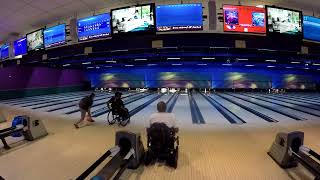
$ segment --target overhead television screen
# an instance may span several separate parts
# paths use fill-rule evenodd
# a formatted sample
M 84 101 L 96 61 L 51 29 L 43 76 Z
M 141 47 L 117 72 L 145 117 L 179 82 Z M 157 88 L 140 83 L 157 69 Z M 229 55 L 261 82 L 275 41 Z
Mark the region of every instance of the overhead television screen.
M 79 41 L 82 41 L 94 39 L 109 37 L 111 34 L 110 18 L 110 14 L 108 13 L 104 14 L 89 17 L 81 19 L 79 19 L 77 23 L 78 29 L 78 37 Z
M 41 29 L 36 31 L 35 31 L 31 33 L 27 34 L 27 41 L 28 51 L 36 50 L 44 48 L 44 42 L 43 33 L 43 29 Z
M 60 24 L 62 25 L 59 25 L 45 29 L 44 32 L 44 40 L 45 48 L 47 48 L 61 45 L 66 43 L 66 29 L 65 31 L 66 25 L 64 24 Z
M 160 5 L 156 7 L 156 23 L 157 31 L 163 32 L 166 31 L 187 31 L 202 30 L 203 28 L 203 21 L 202 6 L 201 2 L 196 4 L 184 4 L 164 5 Z
M 9 45 L 5 44 L 1 46 L 1 59 L 5 59 L 9 58 Z
M 113 34 L 123 33 L 136 32 L 154 32 L 155 30 L 154 6 L 154 4 L 149 4 L 147 5 L 142 5 L 136 6 L 117 9 L 115 9 L 111 11 L 112 21 L 112 30 Z
M 318 18 L 310 16 L 304 16 L 303 21 L 303 32 L 304 38 L 309 40 L 320 41 L 320 18 Z
M 13 42 L 15 43 L 13 45 L 14 49 L 14 56 L 24 55 L 27 54 L 27 42 L 26 37 L 19 39 Z
M 251 6 L 239 6 L 229 5 L 225 5 L 223 6 L 224 18 L 224 31 L 227 32 L 233 32 L 254 33 L 259 33 L 263 34 L 266 33 L 266 24 L 265 9 Z
M 272 7 L 267 6 L 267 16 L 268 20 L 267 27 L 269 33 L 276 33 L 294 35 L 302 36 L 302 12 L 300 11 L 285 9 L 284 8 Z

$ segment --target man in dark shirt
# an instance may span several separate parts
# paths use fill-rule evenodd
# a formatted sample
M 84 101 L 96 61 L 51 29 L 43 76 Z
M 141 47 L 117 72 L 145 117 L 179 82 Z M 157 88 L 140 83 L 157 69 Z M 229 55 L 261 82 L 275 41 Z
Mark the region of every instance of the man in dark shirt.
M 88 116 L 90 122 L 94 122 L 91 118 L 91 111 L 90 111 L 93 104 L 94 99 L 95 95 L 96 94 L 92 93 L 90 95 L 85 97 L 80 100 L 79 104 L 79 108 L 81 113 L 81 117 L 79 121 L 78 122 L 74 124 L 76 128 L 80 128 L 79 127 L 78 125 L 83 121 L 84 121 L 85 118 L 87 113 L 88 113 L 89 118 Z
M 129 118 L 129 116 L 128 109 L 126 109 L 123 102 L 121 98 L 122 94 L 121 92 L 116 92 L 114 97 L 111 98 L 107 103 L 107 104 L 110 110 L 111 109 L 113 110 L 111 111 L 118 113 L 120 117 L 124 118 L 125 119 Z

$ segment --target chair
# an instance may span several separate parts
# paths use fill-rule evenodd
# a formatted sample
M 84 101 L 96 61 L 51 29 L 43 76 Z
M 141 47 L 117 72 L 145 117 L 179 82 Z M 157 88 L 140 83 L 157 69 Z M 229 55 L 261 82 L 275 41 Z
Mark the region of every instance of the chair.
M 178 154 L 179 138 L 176 134 L 176 129 L 174 128 L 169 128 L 166 124 L 162 123 L 153 123 L 150 128 L 147 128 L 147 150 L 145 156 L 145 164 L 148 165 L 158 160 L 163 161 L 165 161 L 168 166 L 175 168 L 177 168 Z

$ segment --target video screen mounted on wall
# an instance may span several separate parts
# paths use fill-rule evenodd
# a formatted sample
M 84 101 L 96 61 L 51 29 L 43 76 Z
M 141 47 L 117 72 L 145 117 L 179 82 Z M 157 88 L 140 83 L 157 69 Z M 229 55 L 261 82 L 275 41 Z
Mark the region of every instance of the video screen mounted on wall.
M 14 48 L 13 47 L 14 52 L 14 56 L 24 55 L 27 54 L 27 42 L 26 37 L 24 37 L 15 41 L 14 42 L 13 46 Z
M 97 16 L 92 16 L 84 18 L 78 20 L 77 24 L 78 32 L 78 39 L 79 41 L 83 41 L 95 39 L 105 38 L 111 36 L 110 13 L 106 13 L 105 14 L 95 15 Z
M 112 28 L 112 34 L 130 33 L 134 33 L 141 32 L 146 33 L 155 32 L 155 17 L 154 13 L 155 5 L 153 4 L 145 4 L 147 5 L 142 5 L 127 7 L 116 9 L 111 10 Z
M 27 39 L 27 43 L 28 51 L 30 51 L 42 49 L 44 48 L 44 44 L 43 29 L 39 29 L 39 30 L 32 32 L 26 35 Z
M 228 5 L 224 5 L 223 7 L 224 23 L 224 31 L 227 32 L 233 32 L 250 33 L 254 33 L 265 34 L 266 32 L 266 21 L 265 8 L 261 8 L 252 6 L 246 6 Z
M 194 4 L 182 4 L 162 5 L 158 5 L 156 8 L 156 23 L 157 31 L 161 32 L 170 31 L 193 31 L 202 30 L 203 28 L 203 17 L 202 4 L 200 3 L 196 3 Z
M 304 39 L 306 39 L 316 41 L 320 41 L 320 18 L 315 17 L 311 16 L 304 16 L 303 19 L 303 33 Z
M 47 27 L 44 31 L 44 42 L 45 48 L 48 48 L 65 44 L 66 42 L 66 25 L 64 24 L 59 25 L 55 26 L 48 28 Z
M 266 6 L 267 12 L 267 32 L 270 34 L 277 34 L 290 35 L 302 37 L 302 12 L 300 11 L 283 8 L 270 6 Z

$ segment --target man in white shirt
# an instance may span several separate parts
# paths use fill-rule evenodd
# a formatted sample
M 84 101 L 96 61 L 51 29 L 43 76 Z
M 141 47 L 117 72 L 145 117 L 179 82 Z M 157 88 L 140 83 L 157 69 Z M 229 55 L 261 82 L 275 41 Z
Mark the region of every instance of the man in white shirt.
M 154 123 L 162 123 L 166 124 L 169 128 L 173 128 L 172 127 L 177 129 L 176 124 L 176 119 L 174 114 L 172 113 L 167 113 L 166 110 L 166 103 L 162 101 L 157 104 L 157 108 L 158 112 L 151 115 L 150 118 L 150 126 Z

